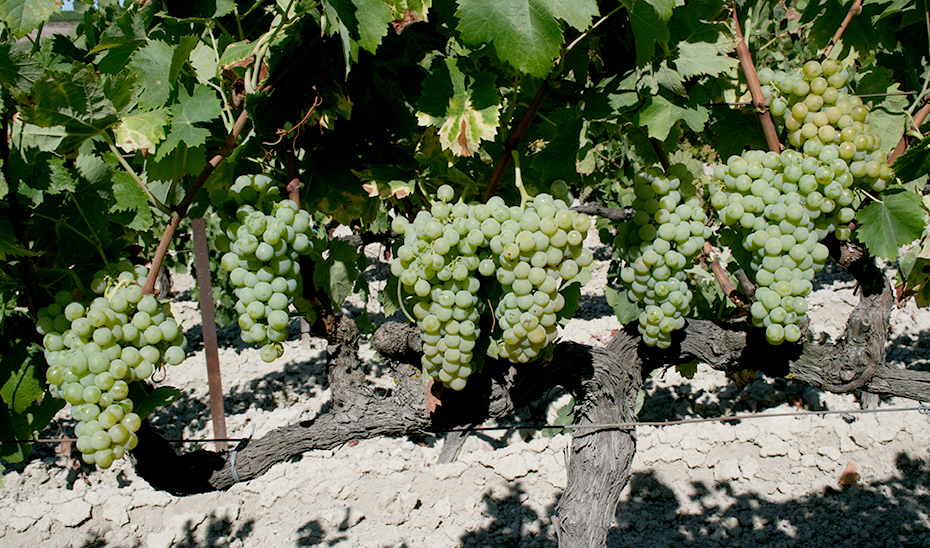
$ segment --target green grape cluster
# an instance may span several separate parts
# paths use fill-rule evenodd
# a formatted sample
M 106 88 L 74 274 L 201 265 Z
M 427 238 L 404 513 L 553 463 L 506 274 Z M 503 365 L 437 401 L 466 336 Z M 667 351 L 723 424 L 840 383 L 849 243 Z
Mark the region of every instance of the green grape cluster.
M 570 210 L 565 202 L 540 193 L 523 207 L 515 206 L 508 209 L 501 198 L 491 199 L 485 207 L 490 213 L 495 233 L 488 242 L 496 269 L 496 278 L 505 291 L 494 313 L 503 332 L 502 339 L 498 344 L 498 355 L 514 362 L 523 363 L 531 361 L 557 337 L 557 315 L 565 305 L 564 296 L 558 291 L 563 283 L 573 280 L 583 268 L 592 262 L 593 254 L 582 245 L 591 224 L 589 215 Z M 491 271 L 491 265 L 485 263 L 484 271 Z
M 848 86 L 851 74 L 836 61 L 829 59 L 820 62 L 811 60 L 792 73 L 763 68 L 758 73 L 766 103 L 775 119 L 784 125 L 789 132 L 788 141 L 791 146 L 813 156 L 818 156 L 822 148 L 831 144 L 837 147 L 838 157 L 848 163 L 856 184 L 878 191 L 884 190 L 893 173 L 885 152 L 881 150 L 881 138 L 872 131 L 868 121 L 869 111 L 860 98 L 850 94 Z
M 452 188 L 444 184 L 437 192 L 438 200 L 432 204 L 430 211 L 420 211 L 412 223 L 401 217 L 394 217 L 391 230 L 404 236 L 404 242 L 398 249 L 390 269 L 409 294 L 414 295 L 412 311 L 418 325 L 423 346 L 422 365 L 429 375 L 456 390 L 461 390 L 476 367 L 474 352 L 476 343 L 481 334 L 479 319 L 485 305 L 477 296 L 481 284 L 476 275 L 481 263 L 477 253 L 486 241 L 484 229 L 491 231 L 491 223 L 481 224 L 476 214 L 476 206 L 462 203 L 448 204 L 453 197 Z
M 234 286 L 237 299 L 235 306 L 243 342 L 260 344 L 260 358 L 266 362 L 272 362 L 281 356 L 284 350 L 281 344 L 287 337 L 287 327 L 290 320 L 289 308 L 295 296 L 301 293 L 299 256 L 312 250 L 311 215 L 291 200 L 282 198 L 278 189 L 266 174 L 240 176 L 230 190 L 237 204 L 236 219 L 222 219 L 223 238 L 218 238 L 217 245 L 222 253 L 221 266 L 229 275 L 230 283 Z
M 49 365 L 46 375 L 52 396 L 63 399 L 71 404 L 72 417 L 77 421 L 75 436 L 84 461 L 106 468 L 136 446 L 141 419 L 133 410 L 133 403 L 129 397 L 129 383 L 148 379 L 159 366 L 181 364 L 185 358 L 187 342 L 167 302 L 159 302 L 153 295 L 144 295 L 136 275 L 145 278 L 144 268 L 121 272 L 116 279 L 104 278 L 105 287 L 94 284 L 103 294 L 87 305 L 73 300 L 70 292 L 62 291 L 55 296 L 55 302 L 39 311 L 37 329 L 43 336 L 44 355 Z
M 414 295 L 412 311 L 423 341 L 422 363 L 427 373 L 455 390 L 464 389 L 468 377 L 480 367 L 481 356 L 474 355 L 475 344 L 481 335 L 479 320 L 486 306 L 478 294 L 482 284 L 478 276 L 499 281 L 505 292 L 495 309 L 497 322 L 504 334 L 498 345 L 498 354 L 515 362 L 527 362 L 536 357 L 541 349 L 555 338 L 556 315 L 564 307 L 564 298 L 559 292 L 560 282 L 573 278 L 593 260 L 593 255 L 580 246 L 591 223 L 589 217 L 569 210 L 564 202 L 542 194 L 522 206 L 508 207 L 500 197 L 494 197 L 485 204 L 450 203 L 454 196 L 451 186 L 442 185 L 429 211 L 420 211 L 412 223 L 401 217 L 393 219 L 392 229 L 405 237 L 391 265 L 392 273 L 407 292 Z
M 645 344 L 665 349 L 671 345 L 671 332 L 683 328 L 693 295 L 688 285 L 685 270 L 702 250 L 706 239 L 712 234 L 706 223 L 707 218 L 693 183 L 693 176 L 683 164 L 677 164 L 670 167 L 667 174 L 657 167 L 635 174 L 633 189 L 635 196 L 632 206 L 636 211 L 632 219 L 618 226 L 614 247 L 619 250 L 626 264 L 619 275 L 629 290 L 629 299 L 641 307 L 638 329 Z
M 722 223 L 735 229 L 742 239 L 742 247 L 752 254 L 751 269 L 759 286 L 751 310 L 753 324 L 766 329 L 767 340 L 774 344 L 797 341 L 801 333 L 799 325 L 805 320 L 808 306 L 806 297 L 811 291 L 814 274 L 822 268 L 829 251 L 820 241 L 831 233 L 840 239 L 849 238 L 848 224 L 854 214 L 855 195 L 850 188 L 852 177 L 845 162 L 835 156 L 835 145 L 825 145 L 819 158 L 790 149 L 781 153 L 756 151 L 748 151 L 717 166 L 714 172 L 715 183 L 711 201 Z

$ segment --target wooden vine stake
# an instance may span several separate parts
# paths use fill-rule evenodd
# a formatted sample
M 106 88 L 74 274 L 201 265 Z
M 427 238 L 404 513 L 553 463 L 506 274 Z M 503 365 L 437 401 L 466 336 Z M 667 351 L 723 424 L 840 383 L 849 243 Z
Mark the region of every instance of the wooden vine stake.
M 199 289 L 199 303 L 202 319 L 202 329 L 208 378 L 210 406 L 217 451 L 222 452 L 228 448 L 225 440 L 227 436 L 216 328 L 214 307 L 205 222 L 204 218 L 192 219 L 195 264 L 197 273 L 197 285 Z

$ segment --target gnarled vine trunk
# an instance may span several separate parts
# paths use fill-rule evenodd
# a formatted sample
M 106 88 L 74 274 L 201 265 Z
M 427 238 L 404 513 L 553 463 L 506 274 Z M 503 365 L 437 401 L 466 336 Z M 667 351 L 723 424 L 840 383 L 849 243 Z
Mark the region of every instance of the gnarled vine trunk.
M 930 374 L 899 370 L 883 364 L 883 350 L 887 337 L 890 312 L 895 299 L 887 282 L 879 293 L 867 293 L 851 315 L 845 336 L 833 344 L 768 346 L 757 330 L 743 322 L 723 323 L 692 321 L 677 335 L 672 349 L 661 351 L 643 346 L 634 328 L 620 331 L 605 349 L 570 343 L 557 343 L 552 363 L 545 367 L 527 367 L 503 362 L 486 364 L 487 374 L 473 377 L 463 392 L 446 391 L 437 410 L 427 418 L 424 384 L 418 365 L 420 344 L 415 326 L 390 322 L 380 327 L 372 341 L 394 379 L 394 388 L 384 393 L 367 386 L 358 354 L 359 331 L 349 317 L 340 317 L 334 342 L 328 346 L 329 364 L 328 376 L 333 395 L 332 409 L 309 421 L 283 426 L 245 444 L 236 452 L 235 475 L 241 482 L 260 476 L 274 464 L 311 450 L 333 448 L 351 441 L 381 436 L 432 435 L 451 427 L 474 425 L 490 418 L 503 418 L 543 397 L 555 385 L 573 392 L 576 400 L 575 424 L 613 424 L 634 421 L 634 403 L 645 374 L 654 369 L 697 359 L 718 370 L 761 369 L 773 375 L 791 375 L 818 388 L 838 392 L 862 388 L 874 393 L 930 400 Z M 568 484 L 558 506 L 555 520 L 560 547 L 604 546 L 623 488 L 629 479 L 635 447 L 635 432 L 628 428 L 578 428 L 566 450 Z M 153 430 L 143 429 L 140 444 L 147 448 L 135 455 L 138 473 L 157 488 L 181 495 L 228 488 L 235 482 L 231 455 L 201 451 L 178 456 Z

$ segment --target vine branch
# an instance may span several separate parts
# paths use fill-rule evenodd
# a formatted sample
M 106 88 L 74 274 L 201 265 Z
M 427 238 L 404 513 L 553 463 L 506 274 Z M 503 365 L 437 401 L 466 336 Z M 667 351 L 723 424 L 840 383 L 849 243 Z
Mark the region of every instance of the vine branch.
M 776 152 L 781 152 L 782 146 L 779 140 L 777 131 L 770 113 L 765 103 L 757 73 L 752 58 L 751 53 L 745 42 L 740 25 L 736 8 L 731 11 L 734 29 L 737 39 L 737 55 L 751 93 L 753 104 L 757 110 L 769 150 Z
M 861 12 L 863 0 L 856 0 L 851 6 L 847 14 L 822 55 L 822 59 L 828 58 L 833 49 L 843 34 L 854 17 L 856 15 Z
M 485 203 L 496 194 L 501 179 L 511 159 L 512 154 L 525 134 L 551 89 L 551 84 L 546 80 L 541 86 L 529 107 L 513 133 L 505 143 L 504 148 L 495 166 L 487 186 L 481 198 L 481 202 Z

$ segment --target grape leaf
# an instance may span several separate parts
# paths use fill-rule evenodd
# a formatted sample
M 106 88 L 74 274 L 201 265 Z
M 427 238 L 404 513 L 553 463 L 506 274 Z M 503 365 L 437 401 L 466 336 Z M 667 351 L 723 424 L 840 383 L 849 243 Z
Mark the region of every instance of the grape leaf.
M 926 175 L 930 174 L 930 135 L 917 142 L 911 143 L 905 153 L 896 159 L 893 165 L 896 174 L 903 182 L 909 182 Z
M 694 108 L 689 108 L 678 106 L 659 94 L 646 99 L 646 105 L 637 115 L 639 125 L 647 127 L 649 137 L 665 140 L 674 126 L 680 121 L 684 121 L 690 128 L 696 132 L 702 131 L 708 119 L 709 114 L 705 107 L 698 105 Z
M 219 61 L 219 66 L 224 70 L 241 63 L 252 56 L 252 52 L 255 46 L 248 41 L 243 41 L 235 42 L 228 45 L 224 50 Z
M 41 75 L 42 71 L 38 62 L 34 57 L 27 54 L 24 45 L 16 43 L 2 43 L 0 47 L 0 86 L 4 86 L 19 92 L 27 92 Z
M 139 388 L 135 388 L 131 391 L 130 396 L 133 401 L 135 412 L 140 418 L 144 419 L 154 411 L 156 407 L 168 405 L 179 399 L 182 393 L 176 388 L 168 386 L 161 386 L 147 393 L 143 390 Z
M 702 75 L 716 76 L 735 68 L 739 64 L 738 60 L 720 53 L 714 45 L 706 42 L 691 43 L 682 41 L 678 46 L 678 56 L 674 61 L 676 68 L 684 79 L 689 79 L 695 76 Z
M 352 35 L 352 30 L 356 28 L 357 24 L 350 5 L 344 0 L 323 0 L 323 8 L 325 25 L 324 32 L 330 35 L 338 34 L 343 48 L 343 56 L 347 73 L 349 72 L 351 65 L 358 57 L 358 44 Z
M 144 112 L 128 116 L 122 119 L 120 123 L 114 130 L 114 140 L 125 152 L 132 152 L 137 150 L 152 151 L 157 143 L 165 138 L 165 126 L 169 125 L 169 120 L 162 109 Z
M 637 65 L 643 66 L 649 63 L 654 56 L 656 43 L 666 44 L 670 37 L 668 27 L 653 6 L 645 0 L 621 0 L 627 9 L 632 26 L 635 41 Z
M 338 309 L 351 293 L 355 283 L 358 279 L 360 270 L 353 266 L 365 260 L 352 245 L 342 240 L 334 239 L 329 242 L 329 254 L 327 258 L 317 262 L 314 272 L 314 284 L 331 297 L 334 306 Z
M 744 149 L 755 150 L 764 150 L 768 149 L 761 126 L 756 117 L 748 113 L 725 106 L 712 108 L 713 120 L 707 133 L 711 144 L 716 150 L 719 158 L 725 159 L 734 154 L 741 154 Z
M 39 347 L 19 337 L 5 336 L 0 349 L 0 440 L 30 439 L 46 426 L 58 410 L 64 406 L 64 401 L 46 396 L 45 391 L 45 374 L 47 366 Z M 29 452 L 30 444 L 2 444 L 0 448 L 0 455 L 9 462 L 16 463 L 23 462 Z M 22 316 L 7 316 L 3 322 L 4 332 L 8 334 L 29 332 L 35 329 L 30 319 Z
M 128 224 L 128 228 L 140 231 L 148 230 L 154 222 L 150 209 L 147 196 L 126 171 L 113 171 L 113 193 L 116 203 L 110 208 L 110 212 L 127 211 L 134 211 L 135 215 L 132 221 Z
M 139 89 L 138 100 L 142 106 L 153 109 L 165 105 L 169 98 L 172 87 L 171 68 L 175 47 L 159 40 L 150 40 L 147 44 L 134 53 L 128 65 L 131 73 L 135 75 L 137 84 Z
M 913 295 L 918 306 L 927 307 L 930 302 L 930 232 L 925 232 L 920 242 L 906 253 L 899 262 L 899 280 L 904 283 L 903 294 L 907 296 Z
M 172 118 L 170 131 L 164 142 L 157 148 L 156 161 L 160 160 L 176 148 L 179 143 L 184 143 L 189 148 L 194 148 L 204 143 L 210 135 L 210 130 L 198 127 L 194 124 L 211 121 L 221 115 L 222 107 L 219 100 L 211 89 L 205 86 L 197 86 L 192 95 L 188 95 L 186 90 L 181 89 L 178 95 L 178 102 L 171 107 Z
M 370 52 L 375 52 L 390 28 L 390 24 L 394 19 L 394 15 L 390 7 L 382 0 L 354 0 L 357 9 L 355 14 L 358 22 L 359 44 L 362 48 Z
M 619 322 L 624 325 L 636 321 L 640 314 L 640 309 L 638 305 L 629 300 L 628 293 L 626 290 L 620 291 L 608 285 L 605 289 L 605 297 L 608 303 L 614 310 L 616 316 Z
M 48 127 L 43 127 L 32 124 L 26 123 L 19 128 L 16 128 L 16 136 L 22 140 L 18 143 L 22 149 L 27 149 L 34 148 L 41 151 L 54 152 L 67 137 L 67 133 L 64 128 L 60 126 Z
M 0 217 L 0 261 L 4 261 L 11 256 L 35 256 L 39 254 L 32 251 L 20 244 L 16 236 L 11 222 L 8 215 L 4 215 Z
M 596 2 L 592 0 L 459 0 L 456 14 L 459 19 L 457 28 L 466 44 L 475 45 L 486 43 L 492 44 L 499 58 L 521 71 L 537 77 L 544 77 L 552 71 L 554 60 L 558 57 L 563 40 L 562 32 L 556 19 L 560 19 L 579 30 L 587 28 L 598 13 Z
M 24 37 L 41 24 L 48 21 L 52 15 L 61 12 L 61 0 L 0 0 L 0 20 L 7 25 L 17 40 Z
M 170 81 L 176 81 L 184 64 L 188 61 L 192 51 L 199 43 L 199 37 L 195 35 L 187 35 L 179 39 L 179 42 L 173 52 L 169 74 Z
M 655 10 L 659 16 L 663 21 L 667 21 L 671 18 L 673 10 L 677 7 L 685 4 L 684 0 L 646 0 Z
M 431 112 L 438 112 L 441 107 L 442 97 L 452 96 L 447 100 L 442 116 L 435 116 L 425 112 L 418 112 L 417 118 L 420 125 L 426 126 L 431 125 L 439 127 L 440 142 L 444 150 L 450 150 L 457 156 L 470 156 L 476 152 L 481 141 L 493 139 L 497 132 L 500 106 L 498 101 L 494 77 L 487 73 L 478 72 L 469 79 L 458 69 L 455 60 L 447 58 L 434 73 L 435 91 L 429 87 L 425 88 L 421 101 Z
M 882 196 L 880 201 L 876 201 L 860 209 L 855 216 L 859 225 L 855 233 L 858 240 L 864 244 L 873 256 L 896 260 L 900 246 L 913 242 L 921 235 L 927 223 L 927 212 L 923 209 L 921 197 L 917 194 L 898 188 L 889 188 Z
M 190 55 L 190 62 L 200 83 L 206 83 L 217 76 L 218 62 L 214 51 L 211 47 L 199 42 Z
M 67 135 L 62 145 L 66 150 L 74 149 L 87 139 L 102 133 L 118 121 L 114 107 L 105 95 L 98 75 L 89 69 L 81 69 L 66 80 L 51 74 L 36 82 L 32 90 L 33 103 L 29 108 L 24 110 L 26 121 L 42 127 L 63 126 Z

